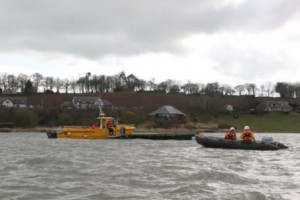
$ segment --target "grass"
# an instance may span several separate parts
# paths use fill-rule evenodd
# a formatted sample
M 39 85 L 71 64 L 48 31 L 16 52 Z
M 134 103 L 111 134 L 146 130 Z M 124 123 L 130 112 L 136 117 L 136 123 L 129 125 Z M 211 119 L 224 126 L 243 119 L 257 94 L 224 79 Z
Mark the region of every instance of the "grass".
M 255 115 L 242 115 L 237 118 L 234 118 L 230 115 L 223 115 L 216 118 L 216 122 L 220 124 L 224 124 L 229 126 L 233 126 L 238 130 L 242 130 L 245 125 L 249 125 L 251 129 L 256 132 L 272 132 L 276 133 L 289 132 L 300 132 L 300 114 L 296 112 L 284 113 L 274 112 L 270 112 L 268 113 L 261 114 Z

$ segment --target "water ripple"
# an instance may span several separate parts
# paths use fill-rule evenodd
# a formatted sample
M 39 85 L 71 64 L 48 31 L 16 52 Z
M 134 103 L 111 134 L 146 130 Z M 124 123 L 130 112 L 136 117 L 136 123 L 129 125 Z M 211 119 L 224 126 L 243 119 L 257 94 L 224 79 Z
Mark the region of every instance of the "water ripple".
M 300 158 L 299 154 L 300 146 L 297 142 L 300 138 L 297 134 L 277 134 L 273 137 L 289 145 L 290 149 L 278 151 L 258 151 L 230 150 L 203 148 L 194 141 L 184 141 L 168 140 L 162 141 L 137 139 L 133 140 L 48 140 L 45 134 L 29 133 L 0 133 L 0 140 L 0 199 L 9 200 L 56 199 L 60 200 L 93 199 L 226 199 L 277 199 L 300 199 Z

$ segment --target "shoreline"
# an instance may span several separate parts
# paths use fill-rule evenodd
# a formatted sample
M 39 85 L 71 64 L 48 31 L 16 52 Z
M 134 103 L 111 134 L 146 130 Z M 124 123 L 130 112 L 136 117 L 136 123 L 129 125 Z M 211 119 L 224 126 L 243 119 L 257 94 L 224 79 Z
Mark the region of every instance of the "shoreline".
M 140 134 L 150 133 L 155 134 L 167 134 L 165 133 L 171 134 L 175 134 L 173 135 L 180 134 L 203 133 L 207 134 L 212 133 L 224 133 L 224 135 L 227 131 L 227 129 L 218 129 L 214 128 L 208 129 L 210 128 L 200 129 L 194 129 L 174 128 L 170 129 L 156 128 L 151 128 L 147 129 L 143 128 L 136 128 L 135 132 L 133 133 Z M 45 133 L 50 130 L 56 130 L 65 128 L 67 127 L 35 127 L 33 128 L 0 128 L 0 133 L 19 132 L 30 132 L 41 133 Z M 276 133 L 280 134 L 287 133 L 300 133 L 298 132 L 283 132 L 273 131 L 263 132 L 257 131 L 259 132 L 254 131 L 254 133 L 272 133 L 276 134 Z M 242 131 L 237 131 L 237 135 L 238 134 Z

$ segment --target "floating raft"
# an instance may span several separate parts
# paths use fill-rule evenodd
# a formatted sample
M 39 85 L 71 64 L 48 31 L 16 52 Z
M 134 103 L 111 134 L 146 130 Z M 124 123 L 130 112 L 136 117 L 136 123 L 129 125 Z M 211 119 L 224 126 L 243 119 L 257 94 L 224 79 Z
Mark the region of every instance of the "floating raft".
M 162 133 L 134 133 L 129 136 L 128 135 L 128 139 L 143 139 L 160 140 L 192 140 L 192 139 L 195 135 L 196 134 L 191 132 L 187 133 L 179 133 L 166 132 Z

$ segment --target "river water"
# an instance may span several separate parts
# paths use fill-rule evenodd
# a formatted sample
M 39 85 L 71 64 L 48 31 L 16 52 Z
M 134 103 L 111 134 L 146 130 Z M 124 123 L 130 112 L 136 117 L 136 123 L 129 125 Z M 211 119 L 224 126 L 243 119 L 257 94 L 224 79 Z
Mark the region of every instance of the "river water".
M 130 199 L 223 199 L 251 199 L 255 200 L 264 199 L 300 199 L 300 134 L 257 134 L 257 139 L 267 135 L 289 146 L 287 150 L 268 151 L 226 150 L 205 148 L 197 144 L 195 140 L 180 141 L 176 140 L 146 140 L 142 139 L 122 140 L 85 140 L 63 139 L 48 139 L 44 133 L 0 133 L 0 200 L 16 200 L 53 199 L 57 200 Z M 223 134 L 211 134 L 219 136 Z

